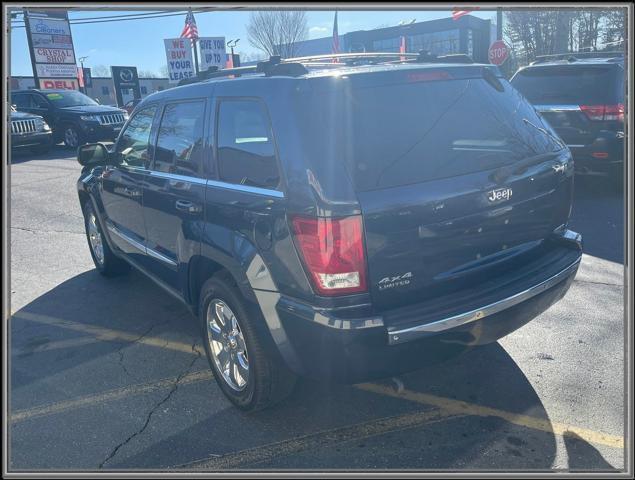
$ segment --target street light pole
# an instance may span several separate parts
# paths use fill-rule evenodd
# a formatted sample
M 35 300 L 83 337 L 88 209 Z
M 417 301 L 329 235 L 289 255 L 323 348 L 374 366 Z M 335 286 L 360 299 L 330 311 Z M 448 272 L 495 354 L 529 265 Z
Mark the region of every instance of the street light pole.
M 239 41 L 240 40 L 239 38 L 237 39 L 228 41 L 227 44 L 227 45 L 230 49 L 231 59 L 231 63 L 232 67 L 235 67 L 237 65 L 234 65 L 234 49 Z

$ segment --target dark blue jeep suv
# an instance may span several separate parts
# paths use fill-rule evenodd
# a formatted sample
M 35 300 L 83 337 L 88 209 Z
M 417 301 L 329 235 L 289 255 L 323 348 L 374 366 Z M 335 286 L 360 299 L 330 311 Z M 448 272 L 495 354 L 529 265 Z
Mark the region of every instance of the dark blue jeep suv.
M 566 294 L 581 260 L 581 237 L 567 228 L 572 199 L 573 166 L 570 151 L 528 103 L 493 66 L 425 60 L 410 56 L 404 61 L 375 56 L 373 61 L 347 61 L 360 55 L 344 55 L 336 64 L 322 59 L 270 60 L 259 65 L 208 73 L 208 78 L 149 96 L 138 105 L 111 149 L 100 143 L 81 147 L 77 156 L 84 168 L 77 184 L 90 250 L 97 269 L 107 277 L 126 272 L 132 264 L 190 307 L 200 320 L 208 359 L 220 387 L 233 403 L 244 410 L 261 409 L 290 393 L 297 374 L 343 382 L 355 382 L 417 369 L 423 363 L 501 338 L 537 316 Z

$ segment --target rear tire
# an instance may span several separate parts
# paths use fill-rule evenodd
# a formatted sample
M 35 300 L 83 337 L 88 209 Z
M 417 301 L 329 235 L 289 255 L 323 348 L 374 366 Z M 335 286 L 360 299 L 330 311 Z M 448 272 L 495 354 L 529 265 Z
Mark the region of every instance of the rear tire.
M 282 400 L 290 394 L 295 386 L 296 378 L 280 360 L 275 358 L 266 351 L 262 335 L 254 324 L 254 320 L 248 313 L 248 309 L 232 278 L 228 275 L 211 277 L 202 287 L 199 304 L 199 315 L 207 358 L 217 383 L 227 398 L 238 408 L 245 411 L 255 411 L 269 407 Z
M 90 252 L 95 266 L 99 273 L 107 277 L 113 277 L 127 273 L 130 269 L 130 265 L 113 253 L 105 239 L 94 208 L 89 200 L 84 204 L 83 209 L 86 233 Z

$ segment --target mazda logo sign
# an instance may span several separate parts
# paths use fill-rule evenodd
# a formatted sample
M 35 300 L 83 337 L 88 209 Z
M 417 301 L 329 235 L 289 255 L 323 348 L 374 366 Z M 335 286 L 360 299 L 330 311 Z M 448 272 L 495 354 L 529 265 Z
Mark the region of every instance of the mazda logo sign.
M 126 69 L 119 71 L 120 79 L 124 82 L 131 82 L 133 79 L 134 75 L 132 71 L 133 70 Z

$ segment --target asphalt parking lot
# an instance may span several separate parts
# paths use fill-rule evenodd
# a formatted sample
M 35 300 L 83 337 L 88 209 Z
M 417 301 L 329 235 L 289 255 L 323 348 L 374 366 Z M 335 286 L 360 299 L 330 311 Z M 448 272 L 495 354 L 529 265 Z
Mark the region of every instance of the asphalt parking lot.
M 303 379 L 291 397 L 273 409 L 245 415 L 232 407 L 211 379 L 196 320 L 178 303 L 138 272 L 108 281 L 95 271 L 86 242 L 75 185 L 80 169 L 71 151 L 56 147 L 50 154 L 34 157 L 30 154 L 15 155 L 11 167 L 11 280 L 9 470 L 189 469 L 194 470 L 297 469 L 456 470 L 548 470 L 557 469 L 611 471 L 625 469 L 624 400 L 623 236 L 623 197 L 589 177 L 577 181 L 571 228 L 585 235 L 585 253 L 579 273 L 567 296 L 544 314 L 496 344 L 474 350 L 454 360 L 394 379 L 351 386 L 330 386 Z

